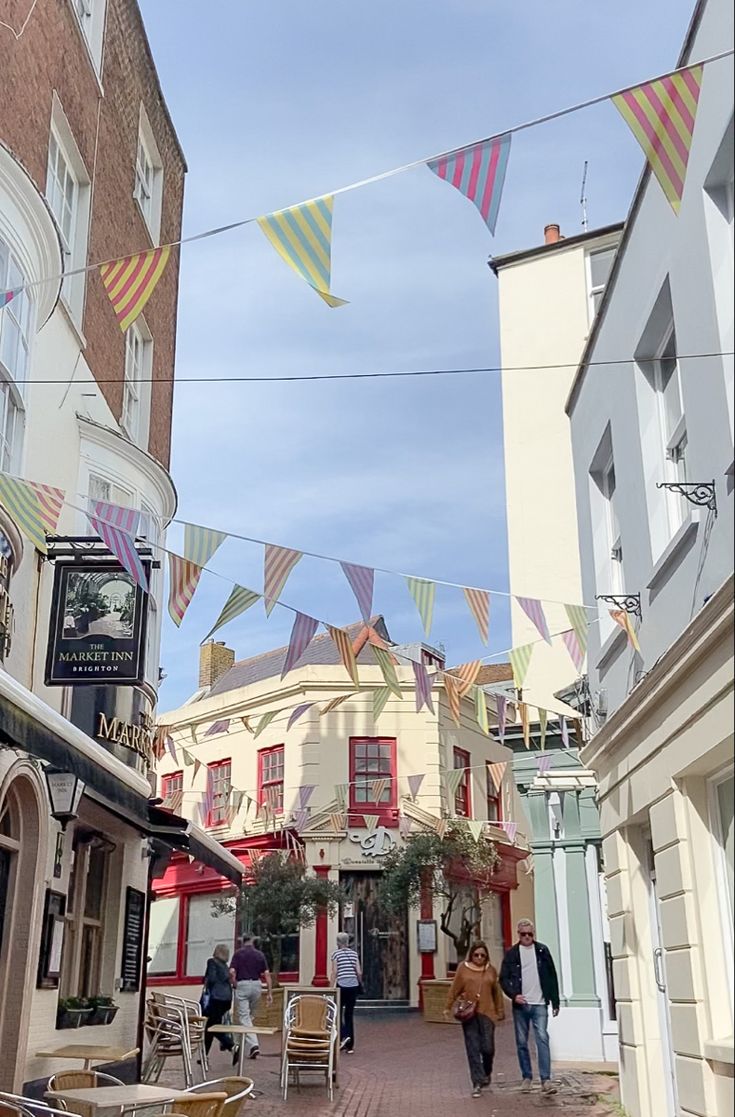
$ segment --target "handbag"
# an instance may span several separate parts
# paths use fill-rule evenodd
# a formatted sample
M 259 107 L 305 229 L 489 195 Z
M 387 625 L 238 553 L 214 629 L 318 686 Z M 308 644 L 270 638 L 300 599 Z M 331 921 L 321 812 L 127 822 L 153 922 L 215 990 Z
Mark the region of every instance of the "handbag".
M 202 1010 L 203 1014 L 206 1014 L 209 1005 L 210 999 L 210 995 L 209 991 L 205 988 L 202 992 L 199 1003 Z
M 476 1014 L 480 997 L 479 993 L 476 997 L 470 998 L 460 995 L 455 1001 L 452 1008 L 452 1013 L 455 1019 L 461 1023 L 466 1023 L 473 1019 Z

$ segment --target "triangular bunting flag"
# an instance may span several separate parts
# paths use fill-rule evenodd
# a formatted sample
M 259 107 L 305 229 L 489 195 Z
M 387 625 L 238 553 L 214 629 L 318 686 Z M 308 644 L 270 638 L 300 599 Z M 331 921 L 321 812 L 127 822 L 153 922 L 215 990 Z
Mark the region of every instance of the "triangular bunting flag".
M 371 801 L 376 804 L 380 804 L 383 800 L 384 795 L 388 789 L 389 781 L 387 778 L 379 778 L 381 779 L 372 780 L 369 785 L 369 790 Z
M 175 764 L 177 761 L 177 755 L 175 745 L 173 738 L 170 734 L 166 734 L 166 746 Z
M 114 312 L 123 334 L 142 312 L 164 271 L 170 255 L 170 246 L 164 246 L 142 253 L 138 253 L 100 266 L 99 270 L 103 285 L 113 307 Z
M 505 737 L 507 709 L 507 700 L 505 696 L 497 695 L 495 697 L 497 715 L 498 737 L 502 743 Z
M 233 789 L 231 805 L 231 819 L 233 820 L 236 818 L 240 811 L 245 794 L 243 791 Z
M 524 742 L 526 748 L 530 748 L 530 722 L 529 709 L 526 703 L 521 702 L 519 705 L 520 715 Z
M 610 616 L 623 630 L 627 634 L 629 644 L 636 652 L 640 653 L 640 647 L 629 613 L 624 610 L 610 610 Z
M 232 590 L 214 625 L 204 638 L 206 642 L 219 628 L 243 613 L 259 600 L 262 595 L 239 585 L 235 585 Z
M 569 748 L 569 736 L 568 723 L 566 717 L 560 715 L 559 720 L 560 732 L 564 748 Z
M 211 724 L 203 735 L 205 737 L 213 736 L 222 733 L 228 732 L 230 723 L 230 719 L 220 719 Z
M 540 600 L 533 598 L 520 597 L 516 595 L 516 600 L 524 612 L 532 621 L 540 635 L 547 643 L 551 644 L 551 639 L 548 626 L 542 604 Z
M 485 824 L 482 820 L 467 819 L 467 825 L 471 835 L 477 844 L 481 838 Z
M 370 619 L 372 614 L 372 607 L 374 588 L 374 569 L 341 561 L 340 565 L 354 593 L 363 618 L 367 623 Z
M 687 166 L 691 147 L 704 67 L 697 65 L 613 96 L 611 100 L 630 127 L 674 212 L 678 213 L 682 199 Z
M 404 838 L 410 835 L 412 827 L 412 820 L 404 815 L 399 816 L 399 834 Z
M 339 832 L 345 829 L 345 817 L 344 812 L 335 812 L 330 815 L 330 824 L 333 831 Z
M 214 555 L 221 544 L 227 537 L 226 533 L 188 523 L 184 524 L 184 538 L 183 557 L 201 568 L 205 567 L 209 561 Z
M 424 704 L 433 716 L 434 710 L 432 695 L 432 680 L 425 665 L 413 660 L 412 665 L 415 681 L 416 713 L 420 712 Z
M 411 799 L 415 801 L 418 795 L 421 786 L 425 777 L 424 774 L 415 774 L 407 776 L 407 778 Z
M 585 655 L 585 651 L 580 644 L 576 632 L 572 629 L 564 631 L 561 635 L 563 642 L 577 671 L 581 672 L 583 667 Z
M 529 668 L 534 647 L 533 643 L 510 649 L 509 657 L 513 673 L 514 684 L 517 690 L 521 690 Z
M 148 591 L 148 579 L 140 557 L 135 546 L 135 537 L 139 529 L 140 514 L 138 510 L 120 506 L 101 501 L 90 501 L 87 517 L 92 528 L 137 584 L 146 592 Z
M 537 762 L 538 772 L 540 775 L 544 775 L 548 773 L 550 769 L 552 761 L 552 756 L 550 753 L 546 753 L 538 757 Z
M 251 723 L 249 716 L 243 715 L 240 719 L 246 731 L 252 735 L 254 735 L 254 729 Z
M 312 617 L 300 612 L 296 612 L 286 656 L 281 674 L 281 680 L 285 677 L 303 655 L 317 630 L 320 622 Z
M 194 765 L 194 757 L 186 750 L 182 748 L 181 753 L 184 765 L 187 767 Z
M 201 575 L 201 568 L 196 565 L 173 553 L 169 552 L 169 578 L 170 582 L 168 608 L 169 614 L 176 625 L 180 626 L 186 611 L 192 599 Z
M 195 758 L 194 766 L 194 770 L 192 776 L 192 782 L 197 778 L 198 773 L 202 766 L 201 761 L 197 758 Z
M 315 704 L 310 702 L 308 703 L 302 703 L 293 709 L 289 717 L 287 724 L 287 731 L 291 729 L 294 724 Z
M 548 711 L 538 707 L 538 717 L 540 732 L 540 749 L 544 751 L 546 738 L 548 721 Z
M 464 587 L 463 591 L 467 604 L 476 622 L 482 642 L 487 645 L 489 637 L 490 603 L 490 595 L 488 591 Z
M 313 288 L 328 305 L 333 308 L 345 305 L 345 301 L 330 294 L 331 268 L 331 248 L 333 196 L 326 195 L 306 203 L 271 213 L 257 219 L 259 226 L 283 260 Z
M 273 720 L 280 711 L 276 710 L 271 710 L 262 715 L 259 720 L 255 729 L 254 736 L 257 739 Z
M 565 604 L 565 609 L 571 626 L 583 651 L 586 652 L 588 640 L 589 628 L 589 619 L 587 609 L 583 606 L 572 604 Z
M 490 732 L 485 691 L 479 686 L 475 688 L 475 707 L 477 722 L 482 732 L 489 736 Z
M 63 490 L 40 484 L 21 480 L 0 472 L 0 501 L 35 548 L 43 554 L 47 553 L 46 535 L 55 534 L 65 495 Z
M 461 784 L 465 777 L 466 772 L 466 768 L 454 768 L 445 773 L 445 784 L 452 804 Z
M 305 829 L 308 823 L 309 815 L 308 811 L 305 809 L 298 809 L 294 814 L 294 825 L 297 832 L 300 833 Z
M 380 687 L 373 691 L 372 699 L 373 703 L 373 718 L 376 722 L 382 714 L 389 699 L 391 693 L 388 687 Z
M 505 831 L 511 843 L 515 842 L 517 831 L 517 823 L 513 821 L 504 821 L 495 823 L 498 827 Z
M 446 692 L 451 715 L 456 725 L 459 726 L 461 721 L 460 715 L 461 711 L 460 686 L 459 682 L 451 675 L 445 673 L 443 677 L 444 687 Z
M 373 654 L 380 668 L 385 683 L 388 688 L 397 698 L 402 699 L 403 695 L 397 676 L 392 656 L 388 650 L 371 644 Z
M 346 670 L 356 687 L 360 687 L 357 663 L 351 640 L 349 634 L 342 629 L 329 626 L 328 631 L 337 648 L 342 662 Z
M 479 674 L 482 664 L 480 660 L 477 660 L 454 667 L 451 673 L 458 680 L 460 697 L 463 697 L 470 692 Z
M 277 602 L 291 572 L 302 556 L 302 552 L 266 543 L 264 550 L 264 594 L 266 615 L 270 615 Z
M 340 807 L 344 808 L 347 802 L 349 789 L 349 783 L 342 783 L 335 785 L 335 798 Z
M 496 791 L 496 793 L 500 793 L 502 786 L 503 780 L 507 765 L 507 762 L 488 762 L 488 771 Z
M 300 810 L 306 809 L 315 789 L 315 785 L 302 785 L 298 790 L 298 801 Z
M 352 692 L 351 694 L 340 695 L 328 701 L 320 710 L 320 716 L 324 716 L 332 712 L 350 698 L 354 696 Z
M 410 592 L 415 602 L 423 624 L 425 634 L 428 638 L 432 623 L 436 586 L 434 582 L 421 578 L 407 576 L 406 581 Z
M 490 232 L 494 234 L 510 151 L 511 134 L 507 133 L 467 147 L 428 162 L 427 166 L 439 177 L 447 181 L 473 202 L 483 218 Z
M 447 819 L 441 818 L 437 818 L 434 825 L 435 831 L 440 840 L 446 836 L 448 825 Z
M 369 833 L 373 833 L 376 829 L 379 821 L 379 815 L 364 815 L 363 820 L 365 827 Z

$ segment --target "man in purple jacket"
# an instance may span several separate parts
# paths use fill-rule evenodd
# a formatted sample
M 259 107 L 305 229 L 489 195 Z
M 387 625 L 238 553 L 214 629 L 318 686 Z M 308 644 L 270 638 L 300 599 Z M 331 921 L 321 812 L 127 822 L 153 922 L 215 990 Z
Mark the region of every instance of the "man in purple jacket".
M 235 1011 L 236 1023 L 246 1027 L 251 1026 L 253 1017 L 262 994 L 262 984 L 266 984 L 268 1004 L 272 1004 L 272 990 L 271 977 L 265 955 L 256 948 L 250 935 L 244 935 L 241 940 L 242 945 L 234 954 L 230 963 L 230 975 L 235 991 Z M 247 1033 L 242 1041 L 246 1043 L 246 1050 L 250 1058 L 257 1058 L 259 1051 L 258 1039 L 254 1033 Z M 238 1058 L 236 1053 L 233 1062 Z

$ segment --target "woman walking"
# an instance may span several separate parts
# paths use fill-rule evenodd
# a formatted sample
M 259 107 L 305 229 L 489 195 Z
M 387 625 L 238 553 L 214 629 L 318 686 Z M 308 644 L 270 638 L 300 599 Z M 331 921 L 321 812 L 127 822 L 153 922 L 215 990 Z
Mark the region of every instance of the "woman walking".
M 332 957 L 331 983 L 340 989 L 341 1019 L 341 1040 L 340 1049 L 350 1053 L 354 1051 L 355 1040 L 354 1029 L 354 1010 L 362 979 L 362 974 L 358 955 L 354 950 L 349 948 L 349 936 L 345 933 L 338 933 L 336 938 L 337 948 Z
M 214 1036 L 209 1029 L 213 1026 L 221 1024 L 232 1003 L 232 986 L 228 962 L 230 951 L 227 944 L 218 944 L 213 951 L 213 956 L 208 960 L 205 974 L 202 1001 L 203 1012 L 207 1019 L 205 1031 L 205 1050 L 209 1054 Z M 238 1049 L 228 1033 L 215 1033 L 220 1042 L 220 1050 L 233 1052 L 233 1063 L 237 1059 Z
M 452 1014 L 461 1021 L 472 1084 L 472 1097 L 480 1097 L 482 1089 L 490 1088 L 495 1048 L 494 1034 L 496 1023 L 504 1019 L 505 1014 L 503 997 L 496 970 L 490 963 L 489 952 L 484 942 L 476 942 L 470 949 L 467 960 L 459 965 L 449 994 L 444 1015 L 447 1019 Z

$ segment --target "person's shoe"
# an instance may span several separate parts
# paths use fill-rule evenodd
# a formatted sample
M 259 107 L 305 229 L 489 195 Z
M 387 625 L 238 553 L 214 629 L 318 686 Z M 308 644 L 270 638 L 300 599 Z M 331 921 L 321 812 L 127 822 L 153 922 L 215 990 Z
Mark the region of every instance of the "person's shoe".
M 240 1049 L 239 1045 L 235 1045 L 232 1049 L 232 1065 L 236 1066 L 238 1062 Z
M 547 1080 L 542 1083 L 542 1093 L 546 1095 L 552 1095 L 557 1093 L 557 1087 L 551 1080 Z
M 521 1092 L 526 1093 L 530 1093 L 532 1085 L 532 1080 L 524 1078 L 521 1085 Z
M 482 1088 L 478 1085 L 473 1088 L 472 1095 L 473 1098 L 477 1098 L 481 1097 L 482 1093 Z
M 259 1054 L 259 1047 L 255 1045 L 250 1052 L 249 1057 L 254 1060 L 258 1058 Z

